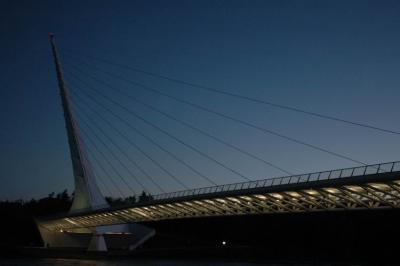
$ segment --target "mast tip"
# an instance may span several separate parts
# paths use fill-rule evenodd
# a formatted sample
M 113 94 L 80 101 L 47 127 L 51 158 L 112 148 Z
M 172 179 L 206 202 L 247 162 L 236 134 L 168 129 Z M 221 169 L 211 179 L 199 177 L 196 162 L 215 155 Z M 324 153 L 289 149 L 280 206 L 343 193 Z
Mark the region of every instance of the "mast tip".
M 49 37 L 52 38 L 54 37 L 54 33 L 50 32 L 49 33 Z

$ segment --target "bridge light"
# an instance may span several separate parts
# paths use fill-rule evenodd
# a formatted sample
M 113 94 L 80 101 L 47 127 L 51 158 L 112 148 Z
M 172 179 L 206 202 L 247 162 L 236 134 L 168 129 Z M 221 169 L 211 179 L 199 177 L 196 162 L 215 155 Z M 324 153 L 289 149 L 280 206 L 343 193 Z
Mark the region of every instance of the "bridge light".
M 241 201 L 235 198 L 231 197 L 228 198 L 228 199 L 237 203 L 240 203 Z
M 67 218 L 64 219 L 64 220 L 75 225 L 79 226 L 79 224 L 75 222 L 71 219 Z
M 255 195 L 255 197 L 260 198 L 258 199 L 265 200 L 266 198 L 266 196 L 262 195 Z
M 289 195 L 296 198 L 297 197 L 301 197 L 299 196 L 301 195 L 296 192 L 288 192 Z
M 251 201 L 252 199 L 250 197 L 246 196 L 240 196 L 240 198 L 246 200 L 247 201 Z
M 313 190 L 306 190 L 305 192 L 311 195 L 316 195 L 319 193 L 317 191 Z
M 327 188 L 329 189 L 324 189 L 327 191 L 331 193 L 338 193 L 338 190 L 333 188 Z
M 283 196 L 281 194 L 275 193 L 271 193 L 271 197 L 272 196 L 275 198 L 279 199 L 283 199 Z
M 226 200 L 222 199 L 218 199 L 216 200 L 222 203 L 226 204 Z
M 374 188 L 385 190 L 389 189 L 389 187 L 387 185 L 378 183 L 374 183 L 372 184 L 368 184 Z
M 357 186 L 344 186 L 348 189 L 356 192 L 362 192 L 363 190 L 361 187 Z

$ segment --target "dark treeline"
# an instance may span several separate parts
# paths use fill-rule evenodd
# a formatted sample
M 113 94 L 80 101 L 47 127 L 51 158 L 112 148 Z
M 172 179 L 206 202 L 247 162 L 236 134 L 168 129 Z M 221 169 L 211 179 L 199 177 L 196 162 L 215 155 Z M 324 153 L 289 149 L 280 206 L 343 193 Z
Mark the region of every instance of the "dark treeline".
M 0 239 L 0 246 L 8 247 L 23 246 L 37 246 L 42 244 L 40 236 L 35 223 L 34 217 L 43 216 L 56 213 L 68 211 L 72 202 L 71 197 L 65 189 L 63 192 L 57 194 L 53 193 L 49 194 L 47 197 L 36 200 L 35 198 L 28 201 L 19 200 L 11 201 L 0 201 L 0 224 L 3 229 L 2 236 Z
M 69 194 L 67 190 L 65 190 L 57 194 L 53 192 L 46 197 L 39 199 L 33 199 L 26 201 L 22 200 L 8 201 L 9 200 L 0 201 L 0 225 L 2 229 L 2 233 L 0 239 L 0 249 L 4 247 L 31 246 L 41 246 L 42 244 L 41 238 L 35 223 L 35 217 L 46 216 L 69 211 L 72 203 L 73 193 Z M 113 207 L 147 201 L 152 199 L 151 195 L 142 192 L 142 194 L 137 197 L 132 196 L 127 198 L 118 198 L 106 197 L 106 201 Z
M 121 198 L 105 197 L 105 198 L 107 202 L 111 207 L 115 207 L 132 204 L 139 202 L 145 202 L 153 199 L 153 197 L 151 195 L 147 194 L 143 191 L 138 197 L 132 196 L 130 196 L 125 198 Z

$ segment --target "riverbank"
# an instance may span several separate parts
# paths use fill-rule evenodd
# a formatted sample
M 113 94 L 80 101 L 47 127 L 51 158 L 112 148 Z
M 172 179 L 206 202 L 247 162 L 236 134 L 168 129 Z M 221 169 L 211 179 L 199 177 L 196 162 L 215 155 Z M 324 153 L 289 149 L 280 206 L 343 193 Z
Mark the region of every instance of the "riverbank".
M 366 259 L 341 260 L 332 258 L 328 260 L 319 258 L 309 259 L 300 258 L 296 259 L 292 258 L 271 259 L 267 251 L 248 247 L 229 247 L 216 249 L 207 247 L 187 248 L 142 249 L 130 252 L 126 251 L 92 252 L 80 249 L 62 249 L 34 247 L 22 247 L 24 248 L 9 249 L 5 257 L 11 260 L 22 259 L 28 260 L 53 259 L 94 261 L 92 265 L 96 265 L 96 261 L 109 261 L 152 262 L 162 262 L 173 261 L 178 263 L 189 262 L 196 262 L 196 265 L 227 265 L 233 263 L 243 265 L 285 265 L 326 266 L 330 265 L 338 266 L 357 265 L 361 266 L 378 265 L 382 266 L 387 265 L 398 265 L 398 261 L 387 261 L 383 258 L 374 260 Z M 5 255 L 3 251 L 0 255 Z M 170 266 L 176 264 L 166 264 Z M 153 264 L 144 264 L 148 266 Z

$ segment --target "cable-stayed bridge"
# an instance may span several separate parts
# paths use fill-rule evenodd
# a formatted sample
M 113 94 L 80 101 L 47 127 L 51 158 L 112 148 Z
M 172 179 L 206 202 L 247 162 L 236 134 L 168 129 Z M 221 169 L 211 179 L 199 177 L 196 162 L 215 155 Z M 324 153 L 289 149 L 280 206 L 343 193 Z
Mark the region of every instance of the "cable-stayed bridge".
M 349 156 L 258 125 L 240 118 L 174 95 L 145 84 L 128 79 L 120 74 L 92 66 L 96 70 L 119 81 L 138 87 L 145 91 L 240 125 L 328 155 L 357 164 L 357 167 L 296 175 L 279 165 L 240 147 L 236 144 L 213 134 L 191 122 L 182 119 L 125 91 L 72 63 L 67 63 L 68 69 L 62 70 L 57 49 L 52 35 L 51 40 L 68 136 L 75 179 L 75 194 L 71 211 L 66 214 L 38 219 L 38 224 L 46 246 L 85 247 L 95 250 L 105 250 L 109 247 L 127 247 L 132 250 L 154 235 L 156 231 L 136 223 L 141 222 L 184 218 L 322 211 L 396 208 L 400 207 L 400 162 L 391 162 L 371 165 Z M 128 100 L 232 150 L 250 159 L 276 170 L 282 177 L 259 180 L 252 178 L 209 153 L 132 109 L 130 105 L 112 98 L 87 81 L 87 77 L 120 94 Z M 123 110 L 138 121 L 195 154 L 243 181 L 221 185 L 210 175 L 194 165 L 183 156 L 173 151 L 112 108 L 108 104 Z M 400 132 L 282 105 L 170 78 L 127 66 L 115 64 L 132 71 L 211 92 L 320 118 L 399 136 Z M 130 130 L 207 184 L 203 187 L 194 189 L 136 141 L 121 126 Z M 124 144 L 130 146 L 164 175 L 183 189 L 176 192 L 167 192 L 165 188 L 143 164 L 126 151 Z M 130 197 L 134 200 L 117 207 L 110 206 L 105 200 L 103 194 L 112 195 L 111 188 L 121 197 Z M 126 142 L 122 145 L 109 135 L 110 129 Z M 147 193 L 147 201 L 137 201 L 140 190 Z M 104 175 L 96 173 L 90 162 L 95 162 Z M 88 143 L 93 150 L 85 150 Z M 106 63 L 111 62 L 95 58 Z M 149 190 L 149 184 L 155 189 Z

